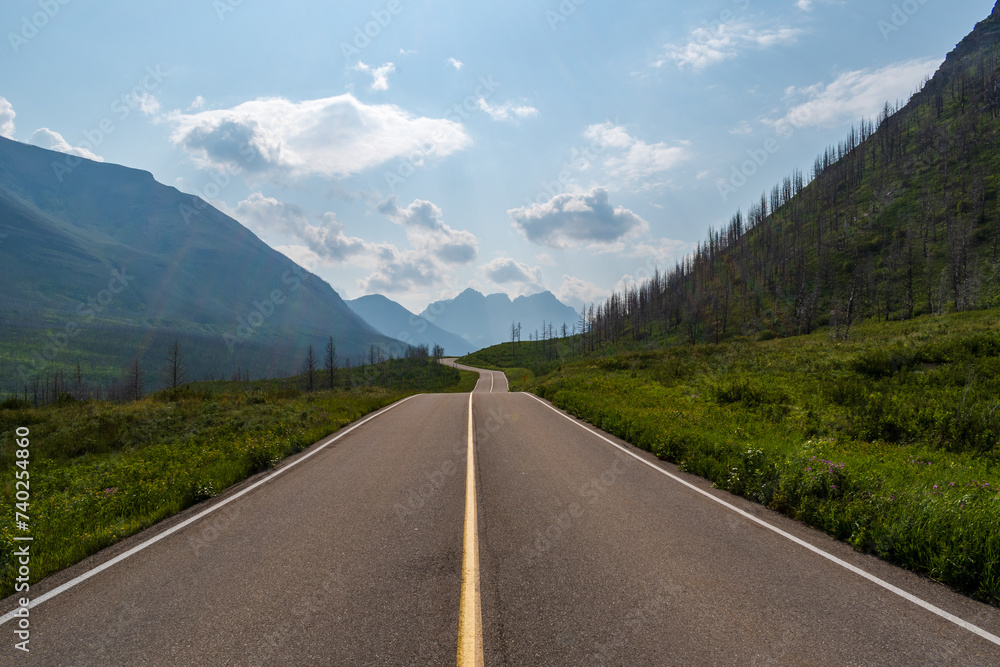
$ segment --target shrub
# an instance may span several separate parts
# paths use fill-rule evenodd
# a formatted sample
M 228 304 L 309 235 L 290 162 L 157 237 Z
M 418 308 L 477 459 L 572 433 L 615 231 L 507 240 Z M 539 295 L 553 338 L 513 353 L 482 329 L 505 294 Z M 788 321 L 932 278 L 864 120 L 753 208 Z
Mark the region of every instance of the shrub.
M 0 410 L 27 410 L 32 408 L 31 403 L 22 399 L 15 397 L 11 397 L 0 403 Z
M 748 408 L 752 409 L 770 405 L 780 405 L 786 403 L 790 400 L 788 394 L 777 386 L 760 384 L 742 377 L 734 381 L 721 383 L 715 387 L 713 392 L 716 400 L 720 405 L 739 403 Z

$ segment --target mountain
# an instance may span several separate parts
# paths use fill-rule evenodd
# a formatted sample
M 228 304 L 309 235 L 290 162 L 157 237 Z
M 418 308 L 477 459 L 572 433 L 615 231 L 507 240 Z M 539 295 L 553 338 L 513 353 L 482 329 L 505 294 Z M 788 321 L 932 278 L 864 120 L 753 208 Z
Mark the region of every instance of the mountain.
M 138 358 L 149 386 L 156 386 L 168 345 L 178 338 L 190 379 L 228 376 L 238 369 L 255 377 L 297 373 L 309 344 L 321 353 L 327 337 L 333 335 L 341 358 L 363 355 L 370 345 L 399 345 L 374 330 L 349 308 L 329 285 L 265 244 L 250 231 L 200 199 L 156 182 L 148 172 L 77 158 L 0 137 L 0 345 L 5 352 L 0 363 L 0 390 L 17 390 L 33 380 L 82 365 L 81 373 L 97 383 L 117 375 L 134 358 Z
M 511 339 L 511 323 L 522 325 L 522 339 L 532 337 L 537 329 L 540 336 L 543 327 L 553 326 L 553 333 L 561 334 L 564 324 L 568 332 L 573 331 L 580 321 L 580 315 L 572 308 L 563 304 L 550 292 L 518 297 L 512 301 L 506 294 L 492 294 L 487 297 L 470 287 L 452 300 L 438 301 L 428 306 L 419 316 L 445 329 L 456 333 L 479 349 Z
M 877 121 L 864 120 L 838 145 L 829 147 L 814 162 L 811 183 L 798 171 L 720 230 L 713 230 L 692 256 L 630 292 L 613 296 L 588 322 L 588 339 L 595 343 L 629 336 L 640 339 L 666 331 L 690 342 L 716 341 L 734 335 L 769 337 L 808 333 L 819 326 L 831 326 L 834 337 L 848 337 L 854 322 L 904 320 L 922 315 L 1000 306 L 1000 122 L 1000 2 L 989 16 L 958 44 L 931 79 L 899 110 L 886 104 Z
M 370 295 L 346 301 L 347 305 L 380 333 L 415 346 L 425 345 L 430 349 L 439 344 L 448 356 L 463 356 L 478 349 L 468 341 L 457 335 L 444 330 L 423 318 L 410 312 L 401 305 L 381 295 Z

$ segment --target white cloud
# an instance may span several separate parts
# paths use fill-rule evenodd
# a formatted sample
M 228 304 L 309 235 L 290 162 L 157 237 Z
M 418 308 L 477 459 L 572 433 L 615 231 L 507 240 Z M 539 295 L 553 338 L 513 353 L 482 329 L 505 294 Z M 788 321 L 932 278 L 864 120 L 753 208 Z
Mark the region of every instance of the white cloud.
M 501 105 L 492 105 L 487 102 L 485 98 L 478 98 L 478 104 L 479 108 L 488 114 L 494 121 L 502 121 L 515 120 L 535 117 L 539 115 L 539 111 L 535 108 L 527 105 L 518 105 L 509 101 Z
M 737 135 L 749 135 L 753 133 L 753 129 L 749 122 L 743 119 L 737 126 L 730 130 L 730 134 Z
M 132 100 L 132 104 L 138 107 L 143 114 L 147 116 L 156 117 L 160 116 L 161 110 L 161 106 L 158 98 L 148 92 L 144 92 L 140 95 L 135 96 Z
M 16 114 L 10 102 L 3 97 L 0 97 L 0 136 L 12 139 L 15 129 L 15 125 L 14 121 Z
M 199 110 L 205 107 L 206 101 L 204 97 L 199 94 L 192 102 L 189 106 L 187 110 Z
M 559 300 L 574 308 L 578 311 L 582 311 L 585 306 L 592 303 L 601 303 L 610 295 L 611 291 L 576 277 L 564 274 L 562 278 L 562 283 L 555 294 Z
M 776 120 L 764 119 L 780 134 L 786 136 L 803 127 L 831 127 L 865 117 L 874 117 L 881 111 L 886 101 L 908 100 L 924 79 L 932 74 L 944 60 L 940 58 L 910 60 L 890 65 L 877 70 L 868 69 L 844 72 L 829 84 L 818 83 L 803 89 L 791 88 L 786 91 L 786 98 L 807 100 L 792 106 L 782 118 Z
M 322 262 L 321 258 L 314 252 L 306 246 L 298 245 L 275 245 L 273 248 L 287 257 L 300 266 L 315 274 Z
M 417 249 L 430 254 L 445 264 L 467 264 L 475 260 L 478 255 L 478 243 L 476 237 L 471 232 L 454 229 L 444 223 L 441 209 L 431 202 L 423 200 L 414 200 L 405 210 L 398 207 L 394 195 L 378 206 L 378 210 L 395 223 L 405 227 L 408 240 Z
M 589 126 L 584 132 L 584 137 L 601 148 L 603 166 L 608 176 L 615 182 L 616 186 L 638 191 L 663 186 L 662 182 L 655 180 L 658 175 L 673 168 L 690 157 L 687 141 L 673 147 L 663 142 L 650 144 L 629 135 L 624 127 L 608 122 Z
M 379 209 L 407 229 L 407 237 L 414 247 L 402 250 L 389 243 L 375 243 L 347 235 L 342 224 L 331 211 L 319 217 L 319 224 L 312 224 L 306 211 L 297 205 L 265 196 L 258 192 L 238 204 L 231 214 L 251 229 L 260 235 L 280 235 L 294 239 L 294 243 L 275 247 L 297 262 L 314 270 L 318 265 L 349 262 L 351 266 L 369 269 L 371 273 L 356 282 L 362 293 L 408 293 L 451 284 L 450 264 L 473 262 L 477 254 L 476 239 L 471 233 L 453 230 L 441 221 L 441 210 L 430 202 L 418 200 L 405 209 L 397 208 L 393 199 L 383 204 Z
M 81 157 L 99 162 L 103 162 L 103 158 L 86 148 L 71 146 L 59 133 L 46 128 L 40 128 L 33 133 L 29 139 L 29 143 L 47 149 Z
M 659 238 L 632 244 L 628 250 L 628 254 L 634 257 L 647 259 L 646 266 L 659 267 L 661 271 L 671 269 L 675 263 L 693 252 L 697 248 L 695 243 L 665 238 Z
M 500 257 L 482 266 L 480 270 L 485 277 L 497 285 L 515 285 L 515 291 L 517 295 L 535 293 L 544 289 L 543 271 L 540 266 L 533 267 L 508 257 Z
M 844 6 L 846 3 L 842 0 L 797 0 L 796 5 L 800 10 L 808 12 L 812 11 L 817 3 L 825 5 L 829 5 Z
M 304 244 L 296 247 L 304 247 L 312 253 L 311 257 L 330 262 L 342 262 L 361 255 L 373 255 L 384 250 L 385 246 L 377 244 L 369 244 L 360 238 L 347 236 L 342 225 L 333 213 L 327 213 L 320 217 L 321 225 L 310 224 L 306 211 L 297 205 L 266 197 L 257 191 L 246 200 L 239 202 L 233 213 L 238 220 L 259 235 L 282 234 L 291 237 Z
M 417 153 L 427 157 L 442 157 L 468 147 L 472 142 L 461 124 L 450 120 L 415 117 L 396 105 L 365 105 L 349 94 L 297 103 L 281 98 L 265 98 L 243 103 L 231 109 L 209 110 L 188 114 L 174 112 L 167 117 L 175 126 L 172 141 L 190 152 L 203 167 L 236 167 L 280 181 L 301 179 L 310 176 L 338 178 L 357 174 L 397 158 Z
M 393 62 L 388 62 L 376 68 L 374 68 L 359 61 L 354 70 L 365 72 L 369 74 L 373 77 L 373 82 L 371 86 L 371 90 L 378 91 L 385 91 L 389 89 L 388 79 L 388 75 L 396 70 Z
M 437 261 L 415 250 L 400 251 L 390 246 L 381 256 L 377 269 L 365 278 L 357 282 L 359 288 L 365 293 L 392 293 L 407 292 L 416 289 L 432 287 L 444 283 L 450 283 L 450 278 Z
M 686 44 L 676 45 L 668 44 L 665 48 L 665 57 L 654 64 L 658 67 L 663 66 L 666 62 L 673 61 L 679 69 L 689 68 L 701 70 L 711 65 L 738 57 L 747 50 L 762 50 L 782 45 L 792 44 L 805 32 L 801 29 L 785 27 L 770 29 L 757 29 L 745 18 L 733 22 L 710 27 L 700 27 L 693 30 L 689 36 Z
M 647 222 L 631 211 L 622 207 L 614 208 L 610 204 L 608 190 L 596 186 L 590 192 L 574 194 L 560 194 L 545 203 L 509 210 L 508 214 L 514 226 L 530 241 L 549 247 L 563 249 L 590 246 L 597 249 L 646 231 L 649 227 Z
M 460 61 L 453 57 L 448 58 L 446 62 L 456 70 L 460 70 L 464 67 L 464 63 Z

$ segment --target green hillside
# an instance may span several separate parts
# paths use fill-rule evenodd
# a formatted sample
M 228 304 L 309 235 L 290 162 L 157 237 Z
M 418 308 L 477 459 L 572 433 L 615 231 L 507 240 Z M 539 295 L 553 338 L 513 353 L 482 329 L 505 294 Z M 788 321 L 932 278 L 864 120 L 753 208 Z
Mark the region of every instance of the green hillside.
M 832 329 L 772 341 L 743 341 L 580 353 L 581 338 L 515 344 L 498 345 L 461 359 L 463 363 L 506 367 L 512 390 L 527 389 L 602 429 L 733 492 L 819 528 L 863 551 L 929 576 L 978 599 L 1000 605 L 1000 377 L 1000 309 L 856 325 L 849 340 L 834 340 Z
M 322 350 L 328 336 L 334 336 L 340 359 L 354 362 L 374 344 L 401 357 L 406 347 L 372 329 L 347 306 L 329 285 L 265 244 L 249 230 L 200 199 L 156 182 L 148 172 L 83 160 L 72 170 L 53 171 L 52 164 L 63 155 L 0 137 L 0 333 L 0 395 L 7 393 L 53 398 L 65 390 L 85 397 L 100 389 L 111 394 L 136 359 L 148 390 L 161 386 L 160 370 L 175 339 L 184 353 L 189 380 L 250 375 L 255 378 L 287 375 L 298 371 L 309 345 Z
M 738 212 L 724 229 L 712 231 L 694 254 L 667 271 L 587 311 L 590 345 L 627 338 L 639 340 L 665 333 L 689 342 L 717 341 L 734 336 L 780 336 L 806 333 L 826 324 L 845 337 L 858 322 L 903 320 L 926 315 L 1000 306 L 1000 5 L 951 53 L 934 77 L 902 109 L 885 108 L 876 121 L 865 120 L 839 145 L 828 148 L 815 162 L 811 183 L 798 171 L 764 195 L 747 212 Z

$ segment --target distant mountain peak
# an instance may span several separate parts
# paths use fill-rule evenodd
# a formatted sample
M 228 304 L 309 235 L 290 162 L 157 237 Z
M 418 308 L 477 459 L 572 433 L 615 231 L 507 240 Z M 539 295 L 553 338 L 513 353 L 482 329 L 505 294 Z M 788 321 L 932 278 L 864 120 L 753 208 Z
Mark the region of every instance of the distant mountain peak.
M 478 347 L 485 347 L 510 339 L 511 324 L 521 324 L 523 337 L 550 325 L 561 331 L 563 323 L 570 332 L 578 323 L 581 317 L 574 309 L 562 303 L 549 291 L 520 296 L 513 300 L 505 293 L 496 293 L 486 296 L 474 289 L 468 288 L 455 298 L 430 304 L 420 315 L 445 329 L 458 334 Z

